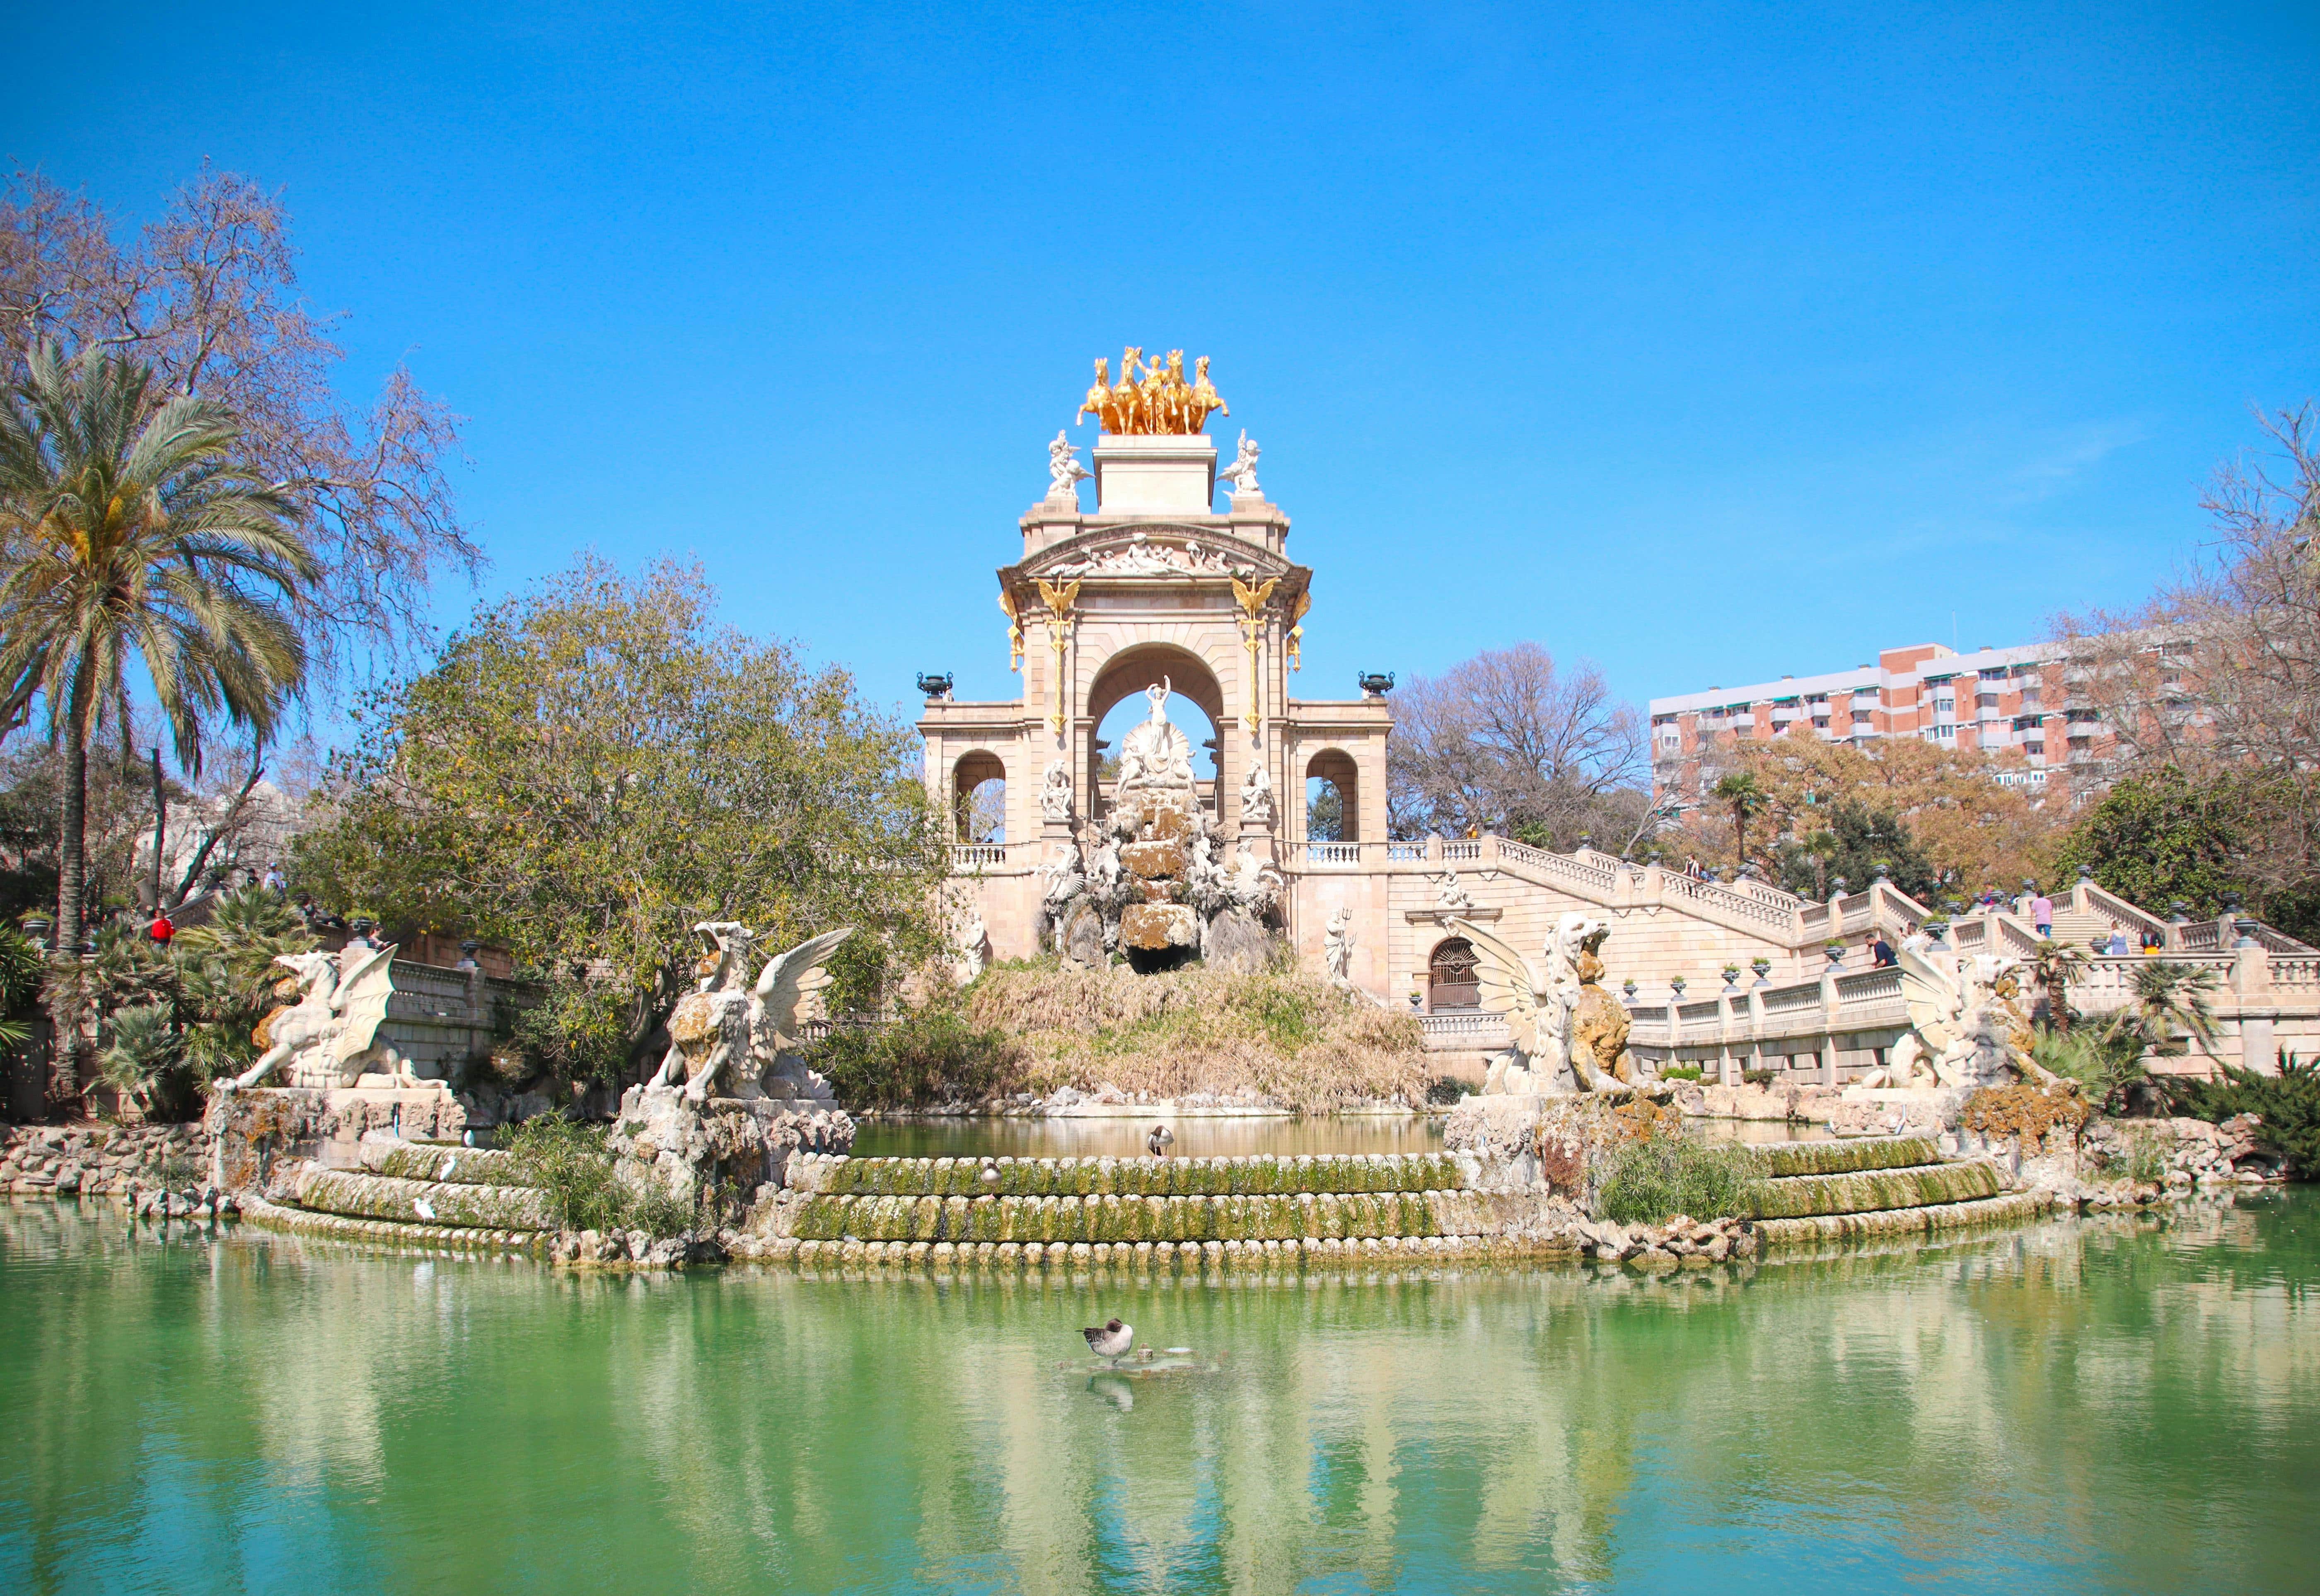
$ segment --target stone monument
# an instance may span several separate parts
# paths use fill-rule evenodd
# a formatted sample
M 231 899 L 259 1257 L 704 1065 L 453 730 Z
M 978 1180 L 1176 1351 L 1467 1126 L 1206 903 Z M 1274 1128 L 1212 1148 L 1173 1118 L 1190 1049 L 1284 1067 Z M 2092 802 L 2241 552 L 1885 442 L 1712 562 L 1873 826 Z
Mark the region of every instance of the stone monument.
M 1486 999 L 1496 998 L 1504 1005 L 1513 1046 L 1490 1066 L 1482 1094 L 1529 1095 L 1570 1091 L 1618 1091 L 1632 1085 L 1634 1070 L 1625 1048 L 1630 1023 L 1624 1011 L 1600 985 L 1603 966 L 1599 953 L 1609 929 L 1605 922 L 1579 912 L 1562 914 L 1544 950 L 1543 968 L 1481 925 L 1454 914 L 1445 919 L 1482 954 L 1477 974 Z
M 625 1092 L 607 1145 L 622 1182 L 693 1204 L 714 1197 L 745 1203 L 763 1183 L 781 1184 L 789 1157 L 799 1152 L 843 1152 L 852 1145 L 853 1127 L 825 1080 L 794 1051 L 802 1038 L 801 1004 L 823 980 L 825 960 L 853 933 L 850 927 L 822 933 L 766 960 L 754 983 L 747 975 L 757 938 L 739 921 L 703 921 L 693 928 L 708 947 L 696 966 L 696 989 L 680 998 L 667 1025 L 672 1043 L 655 1077 Z

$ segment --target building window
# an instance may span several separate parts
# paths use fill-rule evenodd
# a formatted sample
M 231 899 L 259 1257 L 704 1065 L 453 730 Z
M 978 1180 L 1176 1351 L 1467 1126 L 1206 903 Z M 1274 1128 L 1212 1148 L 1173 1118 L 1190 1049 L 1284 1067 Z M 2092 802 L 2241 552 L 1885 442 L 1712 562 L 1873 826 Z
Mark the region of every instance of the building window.
M 1995 708 L 1998 702 L 1998 694 L 1993 692 L 1977 694 L 1976 702 L 1977 707 L 1987 708 Z
M 1953 723 L 1937 722 L 1934 729 L 1934 735 L 1936 739 L 1953 739 L 1956 734 L 1956 726 Z

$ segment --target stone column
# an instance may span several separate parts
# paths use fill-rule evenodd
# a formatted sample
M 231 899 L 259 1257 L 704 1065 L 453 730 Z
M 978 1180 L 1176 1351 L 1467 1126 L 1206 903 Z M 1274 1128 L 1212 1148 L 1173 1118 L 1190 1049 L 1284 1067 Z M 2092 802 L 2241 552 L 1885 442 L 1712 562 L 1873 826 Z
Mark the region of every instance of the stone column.
M 2231 985 L 2238 1006 L 2240 1067 L 2268 1075 L 2279 1073 L 2276 1023 L 2279 1011 L 2271 988 L 2268 951 L 2250 939 L 2248 945 L 2235 948 Z
M 1824 969 L 1821 978 L 1825 1020 L 1825 1032 L 1820 1051 L 1822 1085 L 1839 1085 L 1837 1036 L 1838 1011 L 1840 1000 L 1836 983 L 1837 972 L 1834 966 Z

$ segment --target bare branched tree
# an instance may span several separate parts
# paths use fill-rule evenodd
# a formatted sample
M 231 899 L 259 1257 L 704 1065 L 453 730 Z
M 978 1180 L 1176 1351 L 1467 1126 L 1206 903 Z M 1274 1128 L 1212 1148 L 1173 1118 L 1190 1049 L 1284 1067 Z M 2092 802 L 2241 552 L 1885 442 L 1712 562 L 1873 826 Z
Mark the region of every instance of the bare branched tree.
M 430 578 L 447 569 L 472 578 L 484 561 L 471 528 L 459 518 L 446 467 L 458 458 L 458 420 L 396 367 L 367 410 L 342 403 L 330 381 L 344 353 L 330 336 L 337 316 L 315 313 L 298 295 L 289 216 L 281 200 L 240 176 L 204 169 L 133 241 L 116 241 L 112 219 L 85 195 L 68 194 L 37 172 L 18 171 L 0 201 L 0 352 L 12 380 L 23 377 L 31 351 L 45 339 L 76 349 L 95 345 L 153 366 L 159 392 L 207 396 L 234 417 L 242 458 L 290 501 L 322 576 L 297 594 L 295 619 L 306 639 L 308 694 L 327 694 L 371 669 L 403 665 L 431 640 L 427 622 Z
M 1398 694 L 1389 774 L 1389 818 L 1397 835 L 1485 830 L 1550 839 L 1566 847 L 1585 830 L 1614 843 L 1630 834 L 1646 804 L 1647 761 L 1641 714 L 1612 694 L 1597 666 L 1584 660 L 1570 672 L 1560 671 L 1545 648 L 1527 641 L 1505 649 L 1487 650 L 1436 678 L 1413 677 Z
M 2270 446 L 2222 466 L 2202 499 L 2217 535 L 2196 562 L 2135 612 L 2062 617 L 2057 630 L 2071 645 L 2071 706 L 2112 740 L 2099 776 L 2134 776 L 2172 766 L 2196 782 L 2230 780 L 2250 842 L 2243 860 L 2251 881 L 2272 889 L 2300 889 L 2320 870 L 2320 415 L 2310 404 L 2256 418 Z
M 2278 771 L 2320 769 L 2320 419 L 2310 404 L 2257 420 L 2277 448 L 2274 457 L 2244 457 L 2222 467 L 2201 502 L 2219 534 L 2200 559 L 2137 611 L 2062 617 L 2057 628 L 2072 645 L 2071 697 L 2099 714 L 2125 768 L 2166 762 L 2186 766 L 2211 761 Z

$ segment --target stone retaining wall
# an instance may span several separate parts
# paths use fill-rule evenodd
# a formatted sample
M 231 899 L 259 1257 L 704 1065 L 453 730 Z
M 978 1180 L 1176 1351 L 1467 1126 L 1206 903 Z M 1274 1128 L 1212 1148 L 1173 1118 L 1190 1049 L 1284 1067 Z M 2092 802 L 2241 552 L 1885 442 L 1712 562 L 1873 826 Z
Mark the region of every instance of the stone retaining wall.
M 1537 1229 L 1549 1220 L 1576 1221 L 1578 1211 L 1543 1195 L 1423 1189 L 1400 1192 L 1285 1193 L 1240 1196 L 885 1197 L 816 1195 L 805 1199 L 787 1229 L 796 1238 L 947 1242 L 1130 1243 L 1417 1238 L 1513 1233 Z
M 1922 1137 L 1897 1137 L 1767 1145 L 1757 1149 L 1770 1176 L 1787 1177 L 1908 1167 L 1938 1163 L 1944 1155 L 1932 1138 Z
M 364 1168 L 375 1174 L 419 1182 L 449 1182 L 488 1185 L 513 1184 L 514 1165 L 512 1154 L 494 1149 L 424 1146 L 399 1143 L 360 1143 L 358 1153 Z
M 2044 1211 L 2053 1202 L 2049 1192 L 2026 1190 L 1983 1199 L 1920 1208 L 1756 1220 L 1754 1230 L 1763 1245 L 1772 1247 L 1866 1238 L 1926 1234 L 1980 1226 L 2027 1221 Z
M 242 1217 L 270 1229 L 336 1240 L 405 1244 L 424 1248 L 461 1251 L 545 1252 L 550 1237 L 538 1230 L 496 1230 L 470 1227 L 430 1225 L 396 1220 L 358 1218 L 272 1203 L 252 1192 L 240 1199 Z
M 1576 1259 L 1580 1245 L 1574 1234 L 1529 1237 L 1458 1236 L 1119 1243 L 1027 1243 L 829 1240 L 742 1236 L 728 1244 L 732 1256 L 745 1260 L 789 1264 L 806 1268 L 899 1268 L 940 1272 L 1119 1271 L 1146 1274 L 1260 1274 L 1449 1262 L 1511 1263 Z
M 213 1139 L 201 1125 L 116 1125 L 84 1123 L 68 1125 L 0 1127 L 0 1190 L 24 1194 L 131 1196 L 140 1191 L 163 1189 L 180 1192 L 200 1190 L 210 1183 Z

